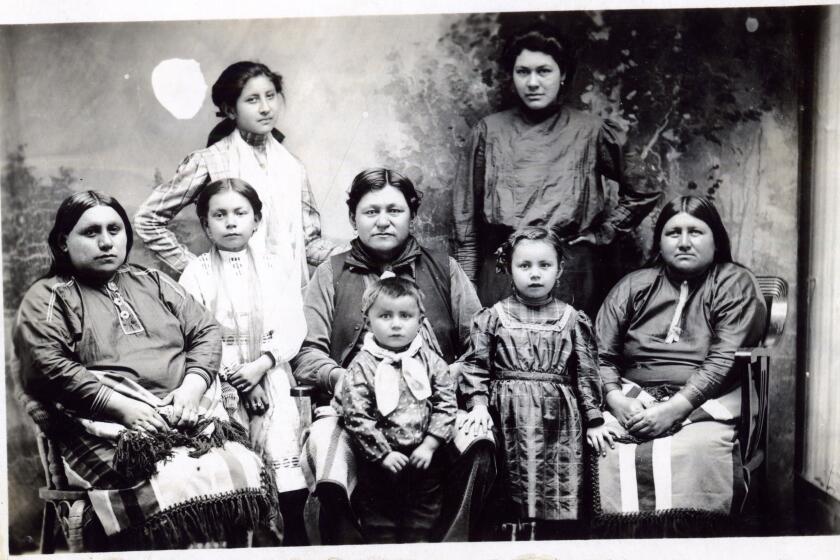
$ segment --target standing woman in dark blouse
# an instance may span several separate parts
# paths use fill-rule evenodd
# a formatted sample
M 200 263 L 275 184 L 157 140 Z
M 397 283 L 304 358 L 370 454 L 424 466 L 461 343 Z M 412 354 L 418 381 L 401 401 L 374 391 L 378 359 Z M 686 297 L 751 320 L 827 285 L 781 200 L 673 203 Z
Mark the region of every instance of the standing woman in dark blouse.
M 457 259 L 469 277 L 476 282 L 482 305 L 490 305 L 511 294 L 511 286 L 506 278 L 495 273 L 495 251 L 516 228 L 541 224 L 551 228 L 566 242 L 566 270 L 555 292 L 558 297 L 593 316 L 598 304 L 598 282 L 604 274 L 600 247 L 610 244 L 618 232 L 627 232 L 637 225 L 654 206 L 660 194 L 640 192 L 628 182 L 624 172 L 623 135 L 617 124 L 569 107 L 564 101 L 573 79 L 576 61 L 570 45 L 549 26 L 541 26 L 513 38 L 506 48 L 503 57 L 504 68 L 510 71 L 519 102 L 516 107 L 485 117 L 473 129 L 466 157 L 462 158 L 453 192 Z M 602 175 L 619 182 L 619 204 L 608 213 L 605 208 L 606 198 Z
M 736 351 L 760 342 L 767 313 L 757 282 L 749 270 L 732 261 L 729 238 L 717 211 L 708 199 L 686 195 L 668 202 L 658 219 L 653 233 L 660 250 L 653 266 L 627 275 L 611 291 L 597 315 L 596 329 L 602 379 L 611 422 L 619 424 L 627 431 L 623 441 L 599 460 L 600 512 L 616 519 L 700 522 L 739 512 L 746 490 L 736 432 L 741 412 L 741 388 L 732 370 Z

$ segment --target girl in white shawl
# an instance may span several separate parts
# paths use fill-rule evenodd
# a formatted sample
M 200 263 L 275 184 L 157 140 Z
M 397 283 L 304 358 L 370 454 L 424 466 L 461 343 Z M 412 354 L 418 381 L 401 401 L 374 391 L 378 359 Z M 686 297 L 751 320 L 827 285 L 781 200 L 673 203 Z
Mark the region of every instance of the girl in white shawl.
M 270 252 L 253 247 L 263 226 L 264 206 L 256 190 L 243 180 L 224 179 L 211 183 L 200 192 L 196 202 L 196 211 L 207 236 L 213 245 L 212 249 L 190 262 L 180 278 L 180 284 L 210 311 L 221 325 L 223 346 L 220 373 L 223 400 L 230 415 L 248 428 L 252 445 L 257 452 L 262 453 L 275 474 L 285 526 L 284 544 L 296 545 L 306 544 L 302 518 L 302 509 L 308 493 L 299 462 L 299 412 L 289 390 L 294 383 L 289 362 L 299 349 L 306 332 L 300 287 L 300 270 L 292 242 L 276 243 Z

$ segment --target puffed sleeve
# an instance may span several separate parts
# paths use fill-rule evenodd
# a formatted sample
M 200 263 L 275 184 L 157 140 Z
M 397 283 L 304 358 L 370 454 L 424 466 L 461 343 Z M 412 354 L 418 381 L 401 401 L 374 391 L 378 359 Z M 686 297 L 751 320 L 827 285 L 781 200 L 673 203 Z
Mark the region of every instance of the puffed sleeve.
M 431 356 L 428 361 L 429 375 L 433 393 L 429 399 L 432 409 L 427 433 L 439 439 L 444 442 L 448 442 L 452 437 L 452 430 L 457 410 L 456 387 L 448 366 L 442 358 L 430 352 Z
M 486 124 L 481 120 L 472 130 L 468 146 L 459 163 L 453 188 L 453 211 L 455 231 L 455 256 L 469 279 L 475 283 L 479 270 L 479 262 L 477 232 L 477 225 L 483 210 L 484 183 L 486 160 L 485 156 L 486 136 Z
M 481 304 L 474 286 L 458 263 L 450 257 L 449 261 L 450 267 L 450 297 L 453 320 L 458 326 L 458 330 L 460 346 L 458 352 L 466 348 L 469 341 L 472 319 L 477 312 L 481 310 Z
M 145 245 L 150 250 L 161 260 L 177 272 L 183 271 L 187 264 L 196 257 L 184 245 L 179 243 L 175 235 L 169 227 L 170 223 L 181 210 L 194 202 L 200 191 L 209 181 L 209 172 L 201 150 L 191 154 L 184 159 L 177 169 L 174 177 L 169 181 L 155 187 L 147 199 L 141 205 L 134 219 L 134 229 Z
M 680 392 L 695 408 L 710 398 L 718 396 L 721 388 L 727 383 L 734 361 L 736 351 L 740 348 L 755 346 L 760 340 L 766 320 L 766 307 L 755 277 L 745 268 L 730 263 L 718 267 L 714 272 L 714 288 L 710 320 L 713 332 L 712 343 L 700 368 L 691 375 Z M 698 328 L 707 328 L 704 324 Z
M 625 336 L 630 318 L 628 307 L 631 300 L 631 282 L 629 276 L 621 280 L 610 292 L 601 306 L 596 318 L 595 330 L 599 364 L 599 372 L 603 385 L 603 391 L 605 395 L 614 390 L 621 390 L 620 376 L 624 368 L 623 359 L 623 349 Z
M 377 426 L 377 414 L 372 375 L 368 376 L 360 362 L 361 352 L 348 367 L 343 385 L 342 408 L 345 428 L 352 437 L 354 443 L 368 461 L 375 463 L 381 461 L 392 449 L 385 435 Z
M 94 418 L 101 413 L 112 392 L 80 363 L 76 345 L 81 338 L 82 330 L 81 319 L 68 303 L 62 290 L 58 290 L 56 278 L 36 282 L 25 295 L 18 312 L 13 333 L 13 343 L 22 368 L 21 376 L 25 390 L 42 400 L 57 402 L 86 416 Z
M 185 374 L 192 373 L 200 375 L 209 386 L 217 374 L 220 366 L 222 349 L 220 328 L 208 310 L 206 309 L 170 277 L 163 273 L 156 271 L 161 293 L 161 297 L 179 319 L 184 336 L 184 347 L 186 352 L 185 363 Z
M 334 315 L 334 298 L 333 273 L 331 264 L 328 259 L 317 268 L 306 289 L 304 300 L 304 312 L 307 328 L 307 333 L 299 352 L 292 361 L 295 379 L 302 385 L 314 386 L 325 395 L 331 395 L 338 378 L 343 370 L 331 357 L 331 338 Z
M 586 425 L 590 427 L 599 425 L 603 423 L 603 416 L 601 410 L 603 399 L 603 390 L 598 365 L 598 356 L 592 324 L 584 312 L 578 312 L 573 328 L 573 349 L 577 361 L 576 384 L 579 407 L 586 419 Z
M 617 231 L 628 233 L 641 222 L 654 208 L 661 195 L 660 189 L 646 175 L 644 162 L 635 154 L 626 153 L 623 147 L 625 140 L 625 133 L 617 123 L 609 119 L 605 119 L 599 132 L 597 143 L 597 168 L 600 173 L 618 183 L 618 202 L 604 222 L 595 232 L 599 244 L 610 244 Z
M 498 315 L 493 308 L 485 308 L 478 312 L 473 319 L 468 350 L 461 359 L 460 377 L 458 381 L 460 393 L 465 398 L 467 410 L 471 410 L 477 404 L 487 406 L 488 402 L 490 373 L 494 349 L 494 338 L 498 325 Z

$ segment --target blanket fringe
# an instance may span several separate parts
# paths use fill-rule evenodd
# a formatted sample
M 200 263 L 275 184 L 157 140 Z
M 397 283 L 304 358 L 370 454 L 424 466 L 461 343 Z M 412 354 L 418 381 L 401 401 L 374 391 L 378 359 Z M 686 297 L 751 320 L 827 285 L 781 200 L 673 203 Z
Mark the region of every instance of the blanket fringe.
M 592 538 L 656 538 L 695 537 L 723 537 L 736 535 L 737 520 L 730 514 L 691 509 L 673 509 L 627 513 L 604 513 L 601 506 L 598 461 L 597 453 L 593 451 L 588 462 L 592 501 L 590 507 Z
M 592 521 L 592 533 L 594 538 L 667 538 L 690 537 L 725 537 L 734 535 L 733 528 L 736 524 L 732 516 L 720 513 L 688 509 L 673 509 L 656 511 L 619 514 L 604 514 L 594 517 Z
M 191 449 L 189 457 L 198 458 L 214 448 L 223 447 L 226 442 L 240 443 L 249 449 L 251 448 L 247 431 L 236 422 L 223 421 L 217 418 L 211 418 L 197 425 L 188 433 L 172 430 L 151 434 L 134 430 L 125 430 L 118 439 L 112 464 L 114 470 L 132 482 L 148 479 L 157 473 L 157 463 L 171 459 L 173 455 L 173 449 L 177 447 L 186 447 Z M 204 435 L 211 423 L 214 426 L 210 435 Z
M 198 499 L 165 510 L 148 519 L 143 525 L 125 529 L 111 538 L 111 543 L 118 543 L 121 550 L 142 550 L 184 548 L 191 544 L 223 541 L 229 545 L 243 543 L 246 532 L 254 529 L 264 520 L 271 517 L 272 511 L 271 501 L 266 494 L 271 495 L 270 490 L 242 490 L 210 498 Z

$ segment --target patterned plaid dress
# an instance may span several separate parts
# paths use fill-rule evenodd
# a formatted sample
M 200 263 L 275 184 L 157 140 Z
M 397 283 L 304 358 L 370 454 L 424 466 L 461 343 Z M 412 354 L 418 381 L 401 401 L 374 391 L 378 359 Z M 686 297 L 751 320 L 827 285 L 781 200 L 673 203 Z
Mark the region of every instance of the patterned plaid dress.
M 470 351 L 465 355 L 460 384 L 469 409 L 478 404 L 489 404 L 495 422 L 500 451 L 504 454 L 503 467 L 507 493 L 515 506 L 518 517 L 554 520 L 578 518 L 584 469 L 583 426 L 601 423 L 601 391 L 592 327 L 588 318 L 569 305 L 555 299 L 540 307 L 529 307 L 513 296 L 479 312 L 473 320 Z

